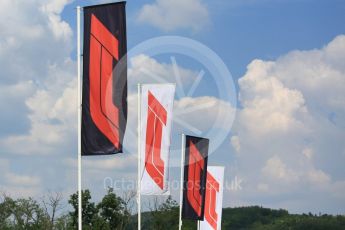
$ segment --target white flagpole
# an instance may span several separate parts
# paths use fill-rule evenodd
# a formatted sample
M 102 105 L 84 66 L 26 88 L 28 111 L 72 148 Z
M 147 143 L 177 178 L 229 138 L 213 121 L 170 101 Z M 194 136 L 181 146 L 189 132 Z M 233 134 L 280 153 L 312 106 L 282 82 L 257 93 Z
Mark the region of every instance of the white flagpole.
M 182 134 L 182 138 L 181 153 L 181 167 L 180 184 L 180 202 L 179 219 L 179 230 L 183 229 L 182 228 L 182 212 L 183 194 L 183 180 L 184 168 L 184 164 L 185 158 L 184 160 L 185 152 L 185 144 L 186 140 L 185 138 L 185 134 Z
M 200 230 L 200 222 L 201 221 L 197 220 L 197 230 Z
M 81 52 L 80 47 L 81 49 L 80 40 L 81 36 L 80 31 L 80 17 L 81 7 L 77 5 L 77 63 L 78 85 L 78 230 L 82 230 L 82 210 L 81 183 Z
M 138 180 L 137 184 L 138 183 L 137 187 L 138 187 L 137 195 L 138 219 L 138 230 L 142 229 L 141 228 L 141 180 L 140 182 L 141 175 L 140 170 L 141 172 L 141 86 L 142 85 L 138 84 Z

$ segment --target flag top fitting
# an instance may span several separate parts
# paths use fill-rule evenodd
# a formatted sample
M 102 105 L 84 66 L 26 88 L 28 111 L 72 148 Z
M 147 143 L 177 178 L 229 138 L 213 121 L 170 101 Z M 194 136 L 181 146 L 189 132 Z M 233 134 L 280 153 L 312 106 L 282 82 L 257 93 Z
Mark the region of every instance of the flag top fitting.
M 107 3 L 94 5 L 84 6 L 80 8 L 92 8 L 105 6 L 109 5 L 122 4 L 126 4 L 126 1 L 119 1 L 121 2 L 117 2 Z

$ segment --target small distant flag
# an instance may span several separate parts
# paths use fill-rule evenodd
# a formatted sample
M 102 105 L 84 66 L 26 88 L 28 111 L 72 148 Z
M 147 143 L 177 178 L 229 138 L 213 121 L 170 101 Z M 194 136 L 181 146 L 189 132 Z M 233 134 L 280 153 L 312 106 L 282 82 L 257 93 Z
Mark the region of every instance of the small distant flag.
M 185 158 L 184 172 L 183 191 L 182 214 L 182 218 L 186 219 L 199 220 L 203 220 L 204 216 L 205 192 L 208 154 L 209 140 L 204 138 L 190 136 L 186 136 L 185 143 Z
M 95 155 L 114 154 L 122 152 L 122 146 L 123 138 L 126 126 L 127 114 L 127 68 L 126 60 L 121 60 L 126 54 L 127 50 L 126 37 L 126 25 L 125 2 L 114 3 L 84 7 L 84 37 L 83 60 L 83 80 L 82 115 L 81 141 L 82 147 L 81 151 L 82 155 Z
M 169 194 L 169 189 L 168 185 L 169 177 L 169 152 L 171 136 L 171 127 L 173 115 L 173 106 L 175 89 L 175 85 L 171 84 L 145 84 L 141 86 L 140 96 L 141 100 L 140 102 L 139 100 L 141 111 L 139 115 L 141 120 L 139 129 L 141 138 L 140 157 L 141 162 L 140 175 L 140 193 L 144 195 L 160 195 Z
M 205 201 L 205 205 L 204 220 L 200 222 L 200 230 L 220 230 L 221 228 L 222 211 L 223 191 L 224 167 L 214 166 L 209 166 L 207 169 L 206 197 Z

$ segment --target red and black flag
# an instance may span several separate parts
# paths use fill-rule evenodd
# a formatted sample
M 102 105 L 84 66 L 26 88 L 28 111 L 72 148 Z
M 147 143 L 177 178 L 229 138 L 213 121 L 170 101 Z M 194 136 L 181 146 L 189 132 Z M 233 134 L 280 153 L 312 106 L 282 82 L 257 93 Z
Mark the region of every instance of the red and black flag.
M 204 220 L 205 191 L 206 187 L 207 167 L 208 152 L 209 140 L 204 138 L 190 136 L 186 136 L 185 159 L 183 189 L 182 218 L 186 219 L 199 220 Z
M 126 127 L 127 113 L 127 71 L 126 54 L 127 50 L 126 37 L 126 25 L 125 2 L 114 3 L 84 7 L 84 37 L 83 60 L 82 127 L 82 155 L 95 155 L 114 154 L 122 152 L 122 145 L 124 133 Z

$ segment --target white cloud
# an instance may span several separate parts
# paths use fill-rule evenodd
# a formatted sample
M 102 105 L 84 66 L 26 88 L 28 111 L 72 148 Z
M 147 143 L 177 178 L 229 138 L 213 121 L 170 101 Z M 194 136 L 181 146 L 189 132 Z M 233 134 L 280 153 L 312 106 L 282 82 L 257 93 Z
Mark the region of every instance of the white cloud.
M 112 170 L 117 169 L 115 170 L 127 169 L 132 166 L 136 165 L 136 156 L 131 155 L 130 157 L 124 158 L 117 157 L 117 158 L 102 160 L 93 160 L 85 159 L 83 163 L 85 168 L 87 169 L 106 170 Z
M 275 155 L 271 158 L 267 160 L 266 164 L 262 170 L 263 174 L 266 176 L 279 180 L 284 180 L 285 182 L 294 181 L 298 180 L 299 179 L 297 174 L 292 170 L 287 169 L 286 165 L 283 163 L 279 157 Z
M 75 185 L 77 181 L 57 175 L 61 171 L 60 160 L 65 155 L 75 152 L 76 134 L 76 85 L 75 64 L 70 57 L 73 46 L 73 35 L 71 27 L 60 16 L 65 6 L 72 1 L 66 0 L 30 0 L 26 1 L 1 1 L 0 16 L 0 63 L 1 68 L 0 89 L 0 105 L 3 109 L 1 118 L 2 126 L 0 134 L 0 154 L 8 159 L 5 167 L 0 167 L 0 177 L 1 190 L 7 192 L 12 196 L 19 197 L 38 196 L 46 189 L 70 190 L 71 184 Z M 49 155 L 59 152 L 58 158 Z M 15 163 L 15 168 L 9 167 Z M 0 166 L 5 164 L 0 162 Z
M 302 154 L 309 159 L 311 159 L 313 156 L 313 150 L 312 149 L 307 147 L 308 148 L 303 149 Z
M 26 98 L 30 96 L 34 93 L 36 88 L 32 80 L 23 81 L 12 84 L 6 85 L 0 84 L 0 108 L 2 108 L 1 118 L 2 126 L 0 132 L 0 137 L 12 134 L 16 134 L 26 132 L 30 126 L 30 123 L 27 117 L 28 108 L 25 104 L 24 98 Z
M 72 46 L 72 31 L 69 25 L 59 17 L 65 5 L 71 1 L 65 0 L 54 0 L 50 1 L 36 0 L 30 0 L 19 4 L 15 1 L 6 2 L 1 9 L 2 17 L 7 17 L 7 20 L 1 20 L 0 58 L 3 77 L 0 82 L 0 87 L 5 89 L 0 102 L 4 108 L 13 108 L 6 111 L 9 131 L 0 140 L 1 152 L 9 154 L 48 154 L 71 148 L 70 142 L 76 139 L 72 137 L 76 132 L 76 86 L 74 62 L 69 58 Z M 16 131 L 13 127 L 21 127 Z M 17 146 L 26 146 L 21 149 Z M 13 92 L 6 93 L 9 89 Z
M 247 186 L 240 196 L 241 200 L 252 199 L 256 193 L 256 200 L 261 199 L 266 200 L 269 196 L 280 195 L 276 205 L 284 203 L 290 210 L 304 209 L 293 205 L 298 204 L 297 197 L 305 199 L 305 208 L 318 209 L 313 205 L 316 199 L 327 191 L 329 203 L 321 208 L 338 210 L 336 206 L 344 204 L 344 200 L 336 197 L 341 191 L 345 192 L 344 187 L 340 186 L 345 180 L 342 168 L 344 143 L 345 133 L 344 129 L 345 125 L 345 64 L 339 60 L 345 60 L 345 35 L 339 35 L 323 48 L 306 51 L 293 51 L 273 61 L 253 60 L 248 66 L 247 71 L 243 77 L 239 79 L 239 97 L 242 107 L 238 113 L 233 130 L 235 134 L 230 140 L 234 148 L 239 150 L 240 154 L 236 155 L 239 171 L 247 181 Z M 303 190 L 313 194 L 304 194 Z M 241 148 L 236 148 L 239 142 Z M 269 204 L 274 207 L 274 202 Z
M 19 175 L 12 173 L 6 173 L 5 176 L 5 178 L 8 184 L 19 186 L 36 186 L 40 184 L 40 182 L 41 182 L 39 177 L 24 175 Z
M 139 13 L 137 21 L 147 23 L 160 29 L 164 31 L 172 31 L 178 29 L 191 29 L 194 31 L 198 31 L 209 22 L 209 14 L 206 5 L 200 0 L 157 0 L 152 4 L 147 4 L 143 6 Z
M 72 34 L 72 31 L 68 23 L 62 20 L 61 19 L 60 15 L 65 6 L 66 5 L 71 2 L 73 1 L 71 0 L 53 0 L 41 6 L 41 11 L 47 15 L 49 20 L 49 27 L 52 32 L 57 40 L 61 39 L 67 41 L 69 40 Z
M 49 76 L 53 79 L 51 75 L 54 71 L 50 70 L 53 66 L 57 69 L 61 70 L 66 68 L 66 60 L 69 56 L 72 49 L 72 31 L 60 17 L 54 23 L 59 27 L 65 27 L 63 38 L 59 38 L 55 36 L 56 31 L 62 31 L 62 28 L 56 28 L 55 33 L 49 24 L 49 17 L 53 14 L 58 17 L 67 1 L 61 1 L 29 0 L 27 1 L 2 1 L 0 12 L 1 16 L 0 25 L 0 52 L 1 74 L 0 83 L 1 95 L 0 102 L 1 108 L 7 108 L 3 110 L 2 121 L 5 124 L 1 131 L 1 137 L 28 133 L 31 125 L 29 117 L 29 109 L 26 103 L 27 99 L 31 97 L 39 90 L 46 89 L 49 85 L 46 80 Z M 60 74 L 53 83 L 69 81 L 70 75 Z M 51 7 L 49 11 L 43 11 L 42 8 L 53 3 L 57 6 Z M 2 147 L 1 153 L 7 151 Z M 59 84 L 55 87 L 60 87 L 63 85 Z M 69 68 L 64 72 L 70 72 Z
M 101 156 L 97 158 L 99 159 L 89 158 L 83 158 L 82 160 L 82 164 L 83 170 L 87 171 L 90 170 L 95 170 L 104 171 L 109 170 L 113 171 L 115 168 L 118 172 L 124 169 L 128 170 L 132 168 L 134 166 L 136 166 L 137 158 L 138 157 L 134 154 L 123 154 L 121 153 L 116 155 L 116 157 L 112 156 Z M 77 164 L 77 159 L 73 158 L 68 158 L 64 160 L 64 164 L 69 167 L 75 168 Z
M 39 197 L 39 195 L 41 195 L 43 191 L 41 190 L 39 186 L 28 187 L 26 186 L 20 186 L 6 185 L 2 187 L 0 191 L 12 197 L 13 198 L 22 198 L 35 197 Z
M 312 183 L 318 185 L 328 184 L 331 180 L 330 176 L 326 174 L 326 173 L 321 170 L 311 170 L 310 172 L 309 170 L 307 177 L 308 175 L 308 180 Z
M 240 153 L 240 141 L 238 136 L 232 136 L 230 139 L 230 141 L 232 145 L 238 154 L 239 151 Z
M 8 159 L 0 159 L 0 176 L 1 186 L 0 191 L 13 197 L 27 197 L 31 196 L 32 197 L 37 195 L 41 193 L 41 178 L 37 176 L 26 174 L 19 174 L 11 170 L 11 161 Z
M 2 2 L 2 6 L 0 10 L 1 16 L 4 19 L 0 21 L 1 32 L 0 30 L 0 64 L 7 68 L 2 68 L 2 77 L 1 82 L 13 82 L 19 80 L 26 80 L 31 79 L 38 83 L 48 75 L 48 65 L 58 65 L 63 63 L 70 53 L 72 45 L 72 30 L 65 22 L 59 18 L 54 21 L 56 28 L 52 28 L 49 17 L 53 15 L 57 16 L 62 9 L 64 5 L 57 7 L 50 7 L 50 10 L 41 10 L 53 2 L 60 2 L 64 3 L 64 1 L 29 0 L 24 2 L 14 1 L 8 1 Z M 56 36 L 57 33 L 63 33 L 62 37 Z
M 9 161 L 6 159 L 1 159 L 0 157 L 0 170 L 8 169 L 9 165 Z
M 184 97 L 179 100 L 175 101 L 174 108 L 174 116 L 177 118 L 176 123 L 181 127 L 174 127 L 177 129 L 181 128 L 181 129 L 186 128 L 184 124 L 188 124 L 190 126 L 196 127 L 202 132 L 206 132 L 212 128 L 216 128 L 220 130 L 228 130 L 229 125 L 231 125 L 231 118 L 234 114 L 235 110 L 230 103 L 222 100 L 216 97 L 210 96 L 204 96 L 202 97 Z M 183 121 L 183 124 L 179 123 L 179 121 Z
M 260 183 L 259 185 L 258 183 L 257 189 L 262 192 L 267 192 L 269 190 L 268 185 L 264 183 Z
M 183 67 L 177 64 L 160 62 L 157 60 L 144 54 L 139 54 L 139 55 L 132 57 L 129 62 L 128 77 L 129 85 L 129 89 L 136 92 L 136 88 L 138 83 L 164 83 L 169 82 L 173 83 L 176 82 L 176 75 L 175 71 L 178 71 L 179 76 L 184 85 L 189 85 L 198 77 L 198 72 Z
M 303 116 L 307 111 L 304 105 L 305 101 L 301 92 L 295 89 L 286 88 L 280 79 L 270 74 L 270 70 L 274 64 L 273 62 L 266 62 L 259 60 L 254 60 L 248 67 L 247 73 L 239 80 L 240 90 L 240 100 L 244 108 L 241 112 L 241 119 L 247 121 L 245 124 L 247 129 L 263 134 L 278 132 L 284 132 L 294 128 L 301 128 L 302 124 L 300 120 L 296 119 L 294 115 L 299 115 Z
M 69 147 L 64 145 L 75 139 L 76 129 L 76 109 L 77 105 L 76 100 L 76 82 L 72 81 L 67 85 L 65 89 L 49 90 L 45 90 L 41 89 L 36 91 L 32 97 L 28 98 L 26 103 L 30 111 L 28 116 L 31 124 L 31 127 L 28 134 L 21 134 L 4 137 L 0 142 L 3 148 L 2 152 L 33 155 L 36 154 L 49 154 L 60 151 L 65 147 Z M 18 148 L 18 145 L 25 146 L 25 148 Z

